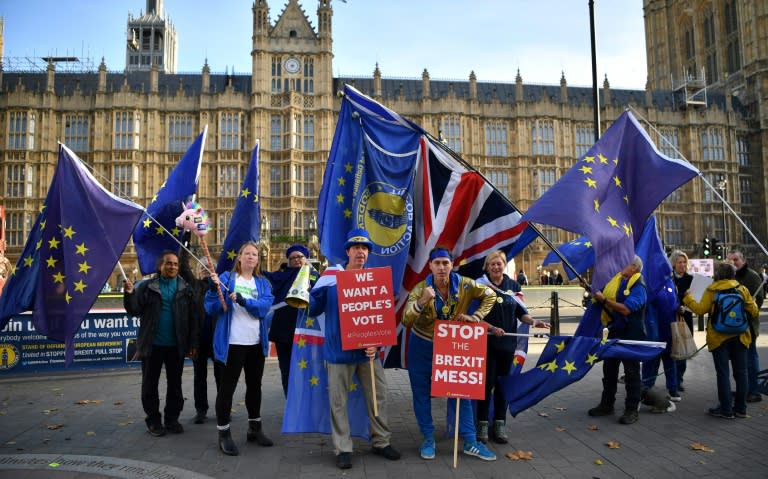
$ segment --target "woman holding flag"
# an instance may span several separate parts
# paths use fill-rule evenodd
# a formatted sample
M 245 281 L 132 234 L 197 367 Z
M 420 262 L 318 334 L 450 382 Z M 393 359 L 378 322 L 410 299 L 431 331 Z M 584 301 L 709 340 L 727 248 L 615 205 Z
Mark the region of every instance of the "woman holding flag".
M 486 366 L 486 392 L 485 399 L 477 403 L 477 439 L 485 443 L 489 438 L 489 417 L 491 400 L 494 407 L 494 417 L 492 435 L 495 441 L 500 444 L 505 444 L 509 441 L 505 430 L 506 402 L 497 377 L 509 375 L 517 343 L 515 336 L 497 337 L 488 334 L 488 342 Z M 491 325 L 492 332 L 513 333 L 517 332 L 517 320 L 535 327 L 550 328 L 550 324 L 532 318 L 525 307 L 516 297 L 516 293 L 521 291 L 520 285 L 504 273 L 507 263 L 504 251 L 498 250 L 488 255 L 484 262 L 485 275 L 478 279 L 478 283 L 489 287 L 497 294 L 496 302 L 484 320 Z

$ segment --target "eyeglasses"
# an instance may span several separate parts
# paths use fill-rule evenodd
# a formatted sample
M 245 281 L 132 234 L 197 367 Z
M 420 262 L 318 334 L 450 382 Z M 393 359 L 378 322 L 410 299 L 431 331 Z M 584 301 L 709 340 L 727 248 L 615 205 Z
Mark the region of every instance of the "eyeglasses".
M 295 256 L 291 256 L 287 259 L 292 260 L 293 260 L 302 259 L 306 257 L 302 255 L 293 255 Z

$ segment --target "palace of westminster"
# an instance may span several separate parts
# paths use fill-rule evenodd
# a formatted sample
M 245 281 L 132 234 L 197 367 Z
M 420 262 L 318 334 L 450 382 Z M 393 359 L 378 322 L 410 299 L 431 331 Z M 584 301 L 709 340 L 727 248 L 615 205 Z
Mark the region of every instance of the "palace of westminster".
M 520 74 L 506 82 L 480 82 L 472 71 L 465 82 L 431 79 L 427 68 L 414 79 L 386 78 L 375 64 L 371 76 L 333 78 L 333 10 L 330 0 L 317 0 L 316 28 L 297 0 L 287 0 L 273 22 L 267 0 L 253 1 L 252 70 L 247 74 L 212 74 L 206 60 L 197 74 L 176 73 L 178 44 L 176 31 L 160 0 L 148 0 L 141 16 L 128 16 L 125 69 L 109 72 L 106 64 L 76 72 L 66 68 L 68 58 L 46 57 L 40 69 L 14 67 L 9 58 L 3 60 L 0 79 L 0 205 L 5 208 L 7 254 L 12 261 L 17 260 L 47 192 L 57 160 L 57 141 L 62 141 L 82 158 L 109 189 L 146 206 L 198 133 L 209 126 L 197 198 L 211 216 L 213 231 L 207 239 L 215 257 L 219 251 L 255 142 L 260 141 L 260 182 L 264 268 L 276 269 L 289 242 L 305 240 L 317 256 L 316 207 L 340 105 L 337 93 L 347 83 L 425 127 L 471 163 L 523 212 L 594 144 L 592 89 L 568 86 L 564 73 L 559 85 L 527 85 Z M 704 236 L 717 238 L 729 248 L 741 248 L 755 268 L 767 260 L 747 228 L 765 245 L 768 236 L 765 168 L 768 164 L 768 2 L 761 0 L 643 0 L 648 76 L 646 90 L 611 90 L 607 76 L 598 95 L 602 132 L 629 106 L 665 155 L 689 159 L 708 181 L 696 178 L 670 195 L 655 213 L 665 247 L 682 249 L 692 257 L 699 257 Z M 518 267 L 532 274 L 549 250 L 539 239 L 516 258 Z M 543 227 L 543 232 L 556 244 L 575 238 L 565 231 Z M 136 275 L 134 248 L 130 244 L 120 262 Z M 724 196 L 737 215 L 728 211 L 718 196 Z M 0 55 L 3 49 L 0 19 Z

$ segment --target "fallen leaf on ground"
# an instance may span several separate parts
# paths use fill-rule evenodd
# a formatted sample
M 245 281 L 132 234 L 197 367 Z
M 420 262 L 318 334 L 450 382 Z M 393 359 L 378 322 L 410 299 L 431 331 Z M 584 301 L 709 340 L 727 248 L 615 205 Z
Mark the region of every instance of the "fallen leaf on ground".
M 704 445 L 697 442 L 690 445 L 691 449 L 699 451 L 708 452 L 715 452 L 714 449 Z
M 47 409 L 43 410 L 43 413 L 46 414 L 46 415 L 59 410 L 57 409 L 59 408 L 49 408 L 51 409 Z
M 97 434 L 93 431 L 87 431 L 86 434 L 88 436 L 94 436 Z
M 605 444 L 611 449 L 617 449 L 621 447 L 619 442 L 614 441 L 609 441 Z
M 50 430 L 54 430 L 62 428 L 65 425 L 61 424 L 52 424 L 45 426 Z
M 532 451 L 527 451 L 517 450 L 513 452 L 507 452 L 506 457 L 514 461 L 523 460 L 531 460 L 533 456 Z
M 122 401 L 117 401 L 112 404 L 117 405 L 121 405 L 125 403 Z
M 556 409 L 554 410 L 561 411 L 565 411 L 568 409 L 564 407 L 557 407 L 553 409 Z
M 593 462 L 597 465 L 603 465 L 603 461 L 601 459 L 597 459 Z
M 562 432 L 566 430 L 566 428 L 562 427 L 557 427 L 556 430 L 558 432 Z
M 9 441 L 4 444 L 8 445 L 12 445 L 16 444 L 16 441 Z
M 596 425 L 589 425 L 587 428 L 588 430 L 595 431 L 599 430 L 599 427 Z
M 99 404 L 103 402 L 103 400 L 79 400 L 81 401 L 77 401 L 75 404 L 81 405 L 94 404 Z
M 537 414 L 541 417 L 549 417 L 549 414 L 542 412 Z

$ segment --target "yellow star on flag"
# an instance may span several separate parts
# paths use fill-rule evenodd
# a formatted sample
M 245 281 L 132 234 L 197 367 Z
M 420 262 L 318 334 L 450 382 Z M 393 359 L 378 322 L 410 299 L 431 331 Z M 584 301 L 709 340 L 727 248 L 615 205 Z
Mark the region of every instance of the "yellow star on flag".
M 45 210 L 47 206 L 44 204 L 39 208 L 39 212 L 41 213 Z
M 608 164 L 608 160 L 603 154 L 599 154 L 598 157 L 601 164 Z
M 344 166 L 345 170 L 347 173 L 351 173 L 353 170 L 352 164 L 348 162 Z
M 305 359 L 301 359 L 303 360 L 299 361 L 298 365 L 300 369 L 306 369 L 307 367 L 307 362 Z
M 313 386 L 317 386 L 319 383 L 319 379 L 317 376 L 313 375 L 310 380 L 310 384 Z
M 143 226 L 146 230 L 147 229 L 151 226 L 152 221 L 148 218 L 143 221 Z
M 596 199 L 593 200 L 594 206 L 594 210 L 599 213 L 600 207 L 599 201 Z
M 75 232 L 71 226 L 66 228 L 63 231 L 64 237 L 67 238 L 72 239 Z
M 41 248 L 43 241 L 41 238 L 40 240 L 38 240 L 36 244 L 36 248 L 35 248 L 36 250 Z
M 583 181 L 587 184 L 588 187 L 596 189 L 597 182 L 593 179 L 588 177 Z
M 161 235 L 161 237 L 164 233 L 164 230 L 162 226 L 158 225 L 155 229 L 157 235 Z
M 51 256 L 46 260 L 47 266 L 49 268 L 54 268 L 58 260 Z
M 65 301 L 68 303 L 66 304 L 70 304 L 72 297 L 67 290 L 65 293 Z
M 629 201 L 628 195 L 624 195 L 623 198 L 628 205 Z
M 253 203 L 258 203 L 259 201 L 259 196 L 255 194 L 254 193 L 254 198 Z
M 77 292 L 85 293 L 84 292 L 84 288 L 85 290 L 86 284 L 81 280 L 77 281 L 79 282 L 74 283 L 76 293 Z
M 227 259 L 229 260 L 233 260 L 236 258 L 237 254 L 234 250 L 229 250 L 227 253 Z
M 570 375 L 572 372 L 577 370 L 573 361 L 568 361 L 566 360 L 564 365 L 562 369 L 564 370 Z
M 179 236 L 180 232 L 180 229 L 177 227 L 173 227 L 171 231 L 174 237 L 175 236 Z
M 60 242 L 61 241 L 57 240 L 54 236 L 54 238 L 52 238 L 48 241 L 50 250 L 51 249 L 57 249 Z
M 351 210 L 349 208 L 345 208 L 343 212 L 345 218 L 351 218 L 352 214 Z
M 584 162 L 589 163 L 595 163 L 595 160 L 593 156 L 585 156 L 584 158 Z
M 300 337 L 298 341 L 297 340 L 297 345 L 301 348 L 305 347 L 306 341 L 303 337 Z
M 42 220 L 40 223 L 40 230 L 43 230 L 44 229 L 46 224 L 46 220 Z
M 358 386 L 357 383 L 353 382 L 349 384 L 349 392 L 353 392 L 357 390 Z
M 557 360 L 554 360 L 546 364 L 546 370 L 550 372 L 555 372 L 558 368 L 556 361 Z
M 614 176 L 613 178 L 614 182 L 617 187 L 621 188 L 621 181 L 619 177 L 618 176 Z
M 585 174 L 592 174 L 593 170 L 592 171 L 592 167 L 584 166 L 583 165 L 580 169 L 581 172 Z
M 23 261 L 25 266 L 29 267 L 30 266 L 33 264 L 33 260 L 32 256 L 26 256 Z
M 608 216 L 607 221 L 614 227 L 618 227 L 618 223 L 615 219 L 610 216 Z
M 627 237 L 629 237 L 631 232 L 630 227 L 626 224 L 628 223 L 623 223 L 622 226 L 624 230 Z
M 82 262 L 84 263 L 78 263 L 79 268 L 78 272 L 82 272 L 86 274 L 87 274 L 89 269 L 92 268 L 90 265 L 88 265 L 87 261 Z
M 588 248 L 592 247 L 592 243 L 588 241 L 584 243 L 584 246 Z
M 565 348 L 565 343 L 566 342 L 562 341 L 559 343 L 555 345 L 557 346 L 555 346 L 558 353 L 562 352 Z
M 586 360 L 584 361 L 588 364 L 593 365 L 598 359 L 597 355 L 592 354 L 588 354 L 588 356 Z
M 65 280 L 65 275 L 64 275 L 60 272 L 55 272 L 57 273 L 52 276 L 54 283 L 63 283 L 64 278 Z
M 241 196 L 247 199 L 250 194 L 251 193 L 249 189 L 247 187 L 241 191 Z
M 340 177 L 339 176 L 338 181 L 339 186 L 345 186 L 346 180 L 344 177 Z
M 312 318 L 308 318 L 306 321 L 306 326 L 309 327 L 313 327 L 314 325 L 314 319 Z
M 336 197 L 336 199 L 339 204 L 343 204 L 345 199 L 344 195 L 340 193 Z
M 158 197 L 155 193 L 152 198 L 150 203 L 154 203 L 157 199 Z
M 85 253 L 89 250 L 86 246 L 84 242 L 76 246 L 76 254 L 80 254 L 85 257 Z

